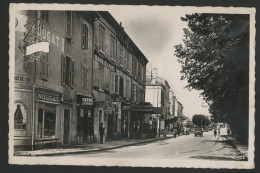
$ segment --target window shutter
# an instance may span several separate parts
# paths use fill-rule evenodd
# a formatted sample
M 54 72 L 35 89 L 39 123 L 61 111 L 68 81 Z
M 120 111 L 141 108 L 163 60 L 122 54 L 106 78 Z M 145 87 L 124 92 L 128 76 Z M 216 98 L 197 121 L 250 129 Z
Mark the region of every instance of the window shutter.
M 66 72 L 66 61 L 64 56 L 61 56 L 61 81 L 62 85 L 65 85 L 65 80 L 66 74 L 65 76 Z
M 88 90 L 88 70 L 89 69 L 85 68 L 85 89 Z
M 83 49 L 84 47 L 84 23 L 82 23 L 81 28 L 81 45 Z
M 117 74 L 115 74 L 115 93 L 118 94 L 119 94 L 119 75 Z
M 70 76 L 71 80 L 71 84 L 70 82 L 71 87 L 74 86 L 74 62 L 75 61 L 71 60 L 71 64 L 69 65 L 71 65 L 71 69 L 70 73 L 71 77 Z
M 110 90 L 111 93 L 115 93 L 115 73 L 113 72 L 111 72 L 111 77 Z
M 123 79 L 123 97 L 127 98 L 125 97 L 127 97 L 126 91 L 127 93 L 126 83 L 126 79 Z
M 85 44 L 86 42 L 85 48 L 88 49 L 89 36 L 89 32 L 87 24 L 86 27 L 86 38 L 85 36 L 86 41 Z

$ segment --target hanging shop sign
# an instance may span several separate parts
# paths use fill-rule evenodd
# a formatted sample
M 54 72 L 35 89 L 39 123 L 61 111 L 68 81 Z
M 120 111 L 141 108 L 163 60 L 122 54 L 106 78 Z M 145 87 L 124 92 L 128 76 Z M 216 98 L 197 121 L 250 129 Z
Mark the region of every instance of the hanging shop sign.
M 63 52 L 64 52 L 64 38 L 63 38 L 51 30 L 47 28 L 44 26 L 40 26 L 38 30 L 37 31 L 37 35 L 41 41 L 46 41 L 50 43 L 50 45 L 51 45 L 59 49 Z
M 58 94 L 56 94 L 58 95 L 54 94 L 39 92 L 40 91 L 36 92 L 36 100 L 39 101 L 47 102 L 56 103 L 60 103 L 60 98 Z
M 39 42 L 28 46 L 27 48 L 26 46 L 26 56 L 30 55 L 37 52 L 41 52 L 48 53 L 49 51 L 49 42 Z

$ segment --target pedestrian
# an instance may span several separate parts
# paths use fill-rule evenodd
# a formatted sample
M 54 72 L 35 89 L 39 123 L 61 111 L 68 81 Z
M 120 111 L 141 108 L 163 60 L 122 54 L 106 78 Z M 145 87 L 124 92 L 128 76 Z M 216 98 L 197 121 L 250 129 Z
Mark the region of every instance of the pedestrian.
M 230 129 L 228 129 L 227 131 L 228 137 L 230 134 Z
M 215 138 L 216 138 L 217 132 L 215 128 L 214 133 Z
M 173 133 L 173 134 L 176 139 L 177 130 L 175 129 L 174 128 Z
M 103 127 L 103 123 L 101 123 L 99 127 L 100 139 L 100 144 L 103 144 L 103 137 L 105 128 Z

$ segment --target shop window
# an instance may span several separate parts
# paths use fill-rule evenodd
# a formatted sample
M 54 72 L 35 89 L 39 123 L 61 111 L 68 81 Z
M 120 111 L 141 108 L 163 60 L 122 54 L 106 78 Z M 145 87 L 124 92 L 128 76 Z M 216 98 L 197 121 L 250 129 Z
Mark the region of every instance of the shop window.
M 72 87 L 74 84 L 74 61 L 69 57 L 68 56 L 64 57 L 62 55 L 62 84 L 64 84 Z
M 47 104 L 42 108 L 38 109 L 38 114 L 37 131 L 37 136 L 38 138 L 51 137 L 55 137 L 55 133 L 56 119 L 56 107 L 51 105 L 47 105 Z
M 88 27 L 86 23 L 82 23 L 82 48 L 84 49 L 88 49 L 89 34 L 88 31 L 89 33 Z
M 88 71 L 86 67 L 82 67 L 82 88 L 86 90 L 88 89 Z
M 72 12 L 71 11 L 67 11 L 66 14 L 66 37 L 68 38 L 72 38 Z
M 14 128 L 17 129 L 26 129 L 26 116 L 24 108 L 21 104 L 16 104 L 16 110 L 14 116 Z
M 41 65 L 40 70 L 40 76 L 43 78 L 47 78 L 48 76 L 49 65 L 48 62 L 48 54 L 44 53 L 43 53 L 40 58 L 40 65 L 41 63 L 40 67 Z
M 104 54 L 104 52 L 105 48 L 104 50 L 105 46 L 104 48 L 105 44 L 105 28 L 102 26 L 100 26 L 99 31 L 99 50 L 103 52 Z
M 110 42 L 110 58 L 113 60 L 115 60 L 115 55 L 116 45 L 115 38 L 112 36 L 111 35 Z

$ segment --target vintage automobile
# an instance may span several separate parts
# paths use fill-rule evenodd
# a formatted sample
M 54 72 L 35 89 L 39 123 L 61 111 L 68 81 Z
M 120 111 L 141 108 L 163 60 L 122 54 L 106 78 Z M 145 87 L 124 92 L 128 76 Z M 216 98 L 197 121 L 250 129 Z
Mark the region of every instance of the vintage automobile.
M 203 137 L 203 132 L 201 128 L 196 128 L 194 131 L 194 135 L 195 137 L 199 136 Z

